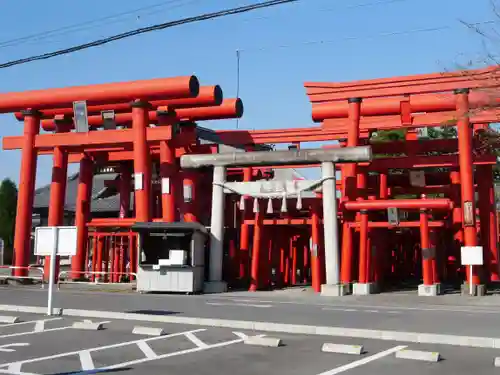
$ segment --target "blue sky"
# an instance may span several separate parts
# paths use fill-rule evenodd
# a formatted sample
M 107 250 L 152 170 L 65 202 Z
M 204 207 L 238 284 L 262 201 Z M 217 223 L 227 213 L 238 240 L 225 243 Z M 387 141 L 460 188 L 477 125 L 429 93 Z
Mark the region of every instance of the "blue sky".
M 300 127 L 311 125 L 310 106 L 303 88 L 303 81 L 342 81 L 449 70 L 469 60 L 478 61 L 486 54 L 481 38 L 462 24 L 460 20 L 471 22 L 500 21 L 494 14 L 489 0 L 303 0 L 298 3 L 155 32 L 69 55 L 0 70 L 0 91 L 3 92 L 192 74 L 196 74 L 202 84 L 221 84 L 226 98 L 236 96 L 236 50 L 241 50 L 240 94 L 245 104 L 245 115 L 239 124 L 240 128 L 249 129 Z M 257 0 L 165 0 L 163 5 L 129 15 L 82 27 L 77 32 L 69 30 L 57 33 L 50 37 L 24 43 L 16 42 L 5 45 L 5 41 L 161 3 L 161 0 L 106 0 L 66 1 L 3 0 L 0 16 L 0 63 L 89 41 L 131 29 L 203 13 L 252 3 Z M 19 176 L 20 151 L 0 151 L 0 178 L 9 177 L 17 181 Z M 21 135 L 23 126 L 10 115 L 0 115 L 0 136 Z M 49 183 L 51 171 L 51 157 L 40 157 L 36 186 Z M 230 129 L 236 126 L 235 121 L 225 120 L 202 124 L 217 129 Z M 495 52 L 493 45 L 488 52 Z

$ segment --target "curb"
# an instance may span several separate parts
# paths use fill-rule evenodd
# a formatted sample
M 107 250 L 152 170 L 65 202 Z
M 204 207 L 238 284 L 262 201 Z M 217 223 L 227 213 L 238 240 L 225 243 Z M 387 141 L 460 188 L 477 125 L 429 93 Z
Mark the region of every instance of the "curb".
M 422 361 L 435 363 L 439 362 L 441 358 L 440 353 L 436 352 L 419 351 L 413 350 L 408 350 L 404 349 L 395 353 L 395 357 L 399 359 L 406 359 Z
M 278 338 L 267 337 L 255 336 L 251 336 L 244 340 L 244 344 L 257 346 L 272 347 L 280 347 L 282 344 L 282 340 Z
M 103 323 L 94 323 L 86 321 L 82 321 L 84 322 L 74 322 L 72 326 L 73 329 L 84 330 L 98 331 L 103 329 Z
M 0 316 L 0 323 L 3 324 L 12 324 L 21 322 L 20 318 L 16 316 Z
M 63 309 L 62 316 L 135 321 L 144 322 L 152 322 L 216 327 L 267 332 L 279 332 L 283 333 L 328 336 L 358 338 L 428 344 L 439 344 L 468 347 L 500 349 L 500 338 L 465 336 L 446 334 L 441 334 L 379 330 L 362 329 L 326 326 L 299 325 L 267 322 L 232 320 L 221 319 L 154 315 L 106 311 L 71 309 Z M 0 311 L 46 314 L 46 307 L 11 305 L 0 305 Z
M 325 343 L 322 347 L 322 352 L 331 353 L 341 354 L 360 355 L 364 353 L 364 347 L 361 345 L 348 345 L 329 343 Z
M 166 334 L 164 330 L 162 328 L 150 327 L 138 326 L 134 326 L 133 330 L 132 331 L 133 334 L 149 336 L 162 336 Z

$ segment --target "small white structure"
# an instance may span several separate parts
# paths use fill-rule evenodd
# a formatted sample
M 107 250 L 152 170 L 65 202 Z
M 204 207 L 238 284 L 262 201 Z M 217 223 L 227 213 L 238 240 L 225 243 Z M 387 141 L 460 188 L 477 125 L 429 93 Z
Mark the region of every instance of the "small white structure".
M 208 232 L 204 226 L 198 223 L 177 222 L 173 223 L 137 223 L 132 228 L 138 235 L 138 251 L 139 257 L 137 271 L 137 292 L 172 292 L 195 293 L 203 290 L 204 281 L 205 249 L 208 236 Z

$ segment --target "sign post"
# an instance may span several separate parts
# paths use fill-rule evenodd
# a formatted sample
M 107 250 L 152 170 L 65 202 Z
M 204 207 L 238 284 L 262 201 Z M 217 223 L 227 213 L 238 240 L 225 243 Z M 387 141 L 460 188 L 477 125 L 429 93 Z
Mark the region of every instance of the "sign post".
M 483 246 L 462 246 L 461 249 L 461 264 L 469 267 L 469 285 L 470 295 L 472 296 L 474 295 L 473 274 L 473 266 L 478 265 L 483 265 Z
M 50 259 L 49 275 L 48 298 L 48 308 L 47 315 L 51 317 L 53 310 L 52 308 L 53 304 L 53 288 L 55 280 L 55 271 L 57 251 L 58 237 L 58 227 L 52 227 L 53 245 L 51 250 Z
M 47 305 L 47 315 L 50 316 L 53 314 L 53 292 L 56 275 L 56 266 L 57 256 L 72 256 L 76 254 L 77 232 L 77 228 L 73 226 L 55 226 L 51 227 L 37 227 L 35 230 L 35 255 L 40 256 L 50 256 L 49 271 L 48 302 Z
M 5 254 L 4 247 L 4 241 L 1 237 L 0 239 L 0 265 L 4 266 L 4 258 L 5 260 L 4 252 Z

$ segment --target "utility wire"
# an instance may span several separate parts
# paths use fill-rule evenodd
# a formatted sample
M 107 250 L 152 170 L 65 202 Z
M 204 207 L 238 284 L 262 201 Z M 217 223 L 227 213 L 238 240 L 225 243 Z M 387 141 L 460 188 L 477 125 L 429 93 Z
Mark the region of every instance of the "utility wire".
M 78 45 L 68 48 L 16 60 L 10 61 L 0 64 L 0 69 L 2 69 L 35 61 L 47 59 L 58 56 L 73 53 L 82 50 L 110 43 L 119 40 L 138 35 L 153 31 L 161 30 L 186 24 L 208 20 L 243 13 L 284 4 L 296 2 L 301 0 L 271 0 L 249 5 L 224 10 L 181 19 L 177 20 L 145 27 L 114 35 L 113 36 Z
M 40 41 L 45 41 L 54 37 L 61 36 L 67 37 L 68 35 L 104 26 L 125 22 L 130 19 L 130 16 L 136 16 L 138 19 L 142 17 L 157 13 L 159 8 L 163 8 L 164 6 L 174 4 L 174 5 L 167 7 L 168 10 L 185 6 L 194 3 L 201 1 L 199 0 L 169 0 L 139 8 L 106 16 L 91 20 L 40 32 L 8 40 L 0 41 L 0 49 L 15 47 L 22 45 L 30 45 L 35 44 L 40 45 Z M 415 0 L 377 0 L 363 3 L 345 6 L 340 8 L 345 10 L 398 3 L 411 1 Z M 263 16 L 249 19 L 242 19 L 242 23 L 259 20 L 264 20 L 273 18 L 273 16 Z M 320 12 L 339 11 L 338 7 L 334 8 L 321 8 L 316 11 Z M 55 42 L 54 40 L 48 40 L 48 43 Z
M 183 4 L 184 0 L 169 0 L 147 6 L 138 8 L 128 11 L 122 12 L 91 20 L 57 28 L 36 33 L 0 42 L 0 48 L 4 48 L 16 46 L 24 44 L 30 41 L 38 41 L 59 35 L 67 35 L 71 33 L 80 31 L 95 27 L 104 22 L 106 26 L 112 23 L 120 22 L 121 17 L 135 15 L 144 11 L 156 9 L 173 4 L 173 6 L 166 8 L 169 9 L 186 5 L 194 1 L 189 1 Z
M 378 38 L 382 38 L 395 36 L 410 35 L 422 33 L 426 33 L 437 32 L 455 29 L 458 26 L 445 25 L 444 26 L 440 26 L 397 31 L 381 33 L 368 36 L 354 36 L 344 37 L 326 40 L 316 40 L 304 41 L 296 43 L 273 45 L 257 47 L 252 47 L 243 49 L 239 49 L 240 53 L 247 52 L 261 52 L 269 50 L 292 48 L 311 45 L 335 43 L 341 41 L 366 40 L 370 40 Z M 488 20 L 490 21 L 479 22 L 471 24 L 476 26 L 496 23 L 500 22 L 500 20 Z
M 340 7 L 336 7 L 320 8 L 313 11 L 318 12 L 324 13 L 333 11 L 338 12 L 342 10 L 349 10 L 363 8 L 386 5 L 411 1 L 416 1 L 414 0 L 376 0 L 378 1 L 373 1 Z M 251 21 L 260 20 L 264 20 L 273 18 L 273 16 L 264 16 L 258 17 L 252 19 Z M 244 23 L 249 20 L 243 20 Z

